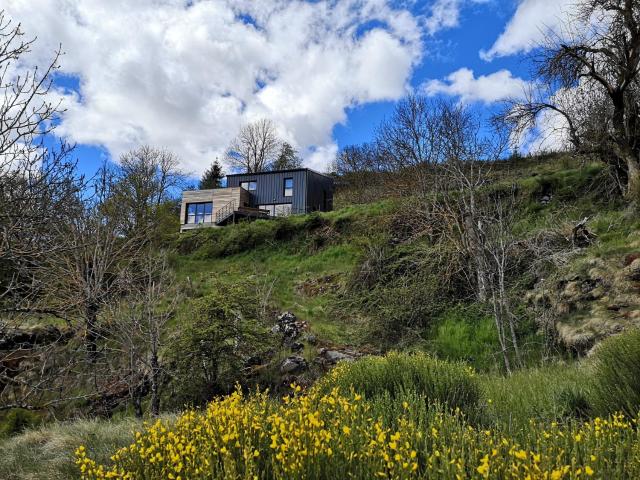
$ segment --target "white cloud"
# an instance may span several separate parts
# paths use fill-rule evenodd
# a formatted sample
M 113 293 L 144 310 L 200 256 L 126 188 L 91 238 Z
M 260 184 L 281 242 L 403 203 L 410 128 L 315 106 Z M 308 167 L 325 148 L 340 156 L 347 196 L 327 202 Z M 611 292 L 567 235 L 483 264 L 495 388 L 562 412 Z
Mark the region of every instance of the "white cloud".
M 62 72 L 80 78 L 80 91 L 65 94 L 66 112 L 57 133 L 79 143 L 104 146 L 114 157 L 142 142 L 170 148 L 181 156 L 184 167 L 198 175 L 216 156 L 220 157 L 242 123 L 264 116 L 275 120 L 282 136 L 308 154 L 307 164 L 322 170 L 336 149 L 330 133 L 335 125 L 346 120 L 346 108 L 368 102 L 397 99 L 405 93 L 413 67 L 421 60 L 422 46 L 420 21 L 407 10 L 391 6 L 389 0 L 324 0 L 313 2 L 282 0 L 206 0 L 191 2 L 175 0 L 5 0 L 5 9 L 29 34 L 38 36 L 30 63 L 46 63 L 59 43 L 63 44 Z
M 428 95 L 436 95 L 441 94 L 451 96 L 460 97 L 460 101 L 465 103 L 476 102 L 491 103 L 510 98 L 516 98 L 521 97 L 527 87 L 528 82 L 511 74 L 509 70 L 500 70 L 491 74 L 475 77 L 474 72 L 467 68 L 462 68 L 447 76 L 445 81 L 437 80 L 430 80 L 421 85 L 421 90 Z
M 433 35 L 437 31 L 458 26 L 460 11 L 460 0 L 436 0 L 434 4 L 430 8 L 430 14 L 425 20 L 425 26 L 429 34 Z
M 435 0 L 427 9 L 428 13 L 424 18 L 424 26 L 427 32 L 432 35 L 442 30 L 456 27 L 459 25 L 461 9 L 468 4 L 482 4 L 491 2 L 493 0 Z
M 489 61 L 496 57 L 511 55 L 522 52 L 529 52 L 544 39 L 545 34 L 550 31 L 557 32 L 575 7 L 576 0 L 522 0 L 518 6 L 513 16 L 506 25 L 505 29 L 488 51 L 481 51 L 480 56 L 485 60 Z

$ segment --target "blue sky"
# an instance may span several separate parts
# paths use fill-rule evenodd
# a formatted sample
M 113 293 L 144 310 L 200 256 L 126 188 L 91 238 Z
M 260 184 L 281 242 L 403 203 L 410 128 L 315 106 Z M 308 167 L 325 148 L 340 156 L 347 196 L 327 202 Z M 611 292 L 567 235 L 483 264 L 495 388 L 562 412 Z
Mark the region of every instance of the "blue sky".
M 293 0 L 138 0 L 8 0 L 7 13 L 38 39 L 32 54 L 21 67 L 45 63 L 60 42 L 64 51 L 53 94 L 62 97 L 66 110 L 55 133 L 76 144 L 80 170 L 90 176 L 101 163 L 143 143 L 171 149 L 182 159 L 183 168 L 196 177 L 216 158 L 223 159 L 226 147 L 243 123 L 265 117 L 273 119 L 282 138 L 294 144 L 310 167 L 325 170 L 340 147 L 370 141 L 379 122 L 393 111 L 396 101 L 410 91 L 456 99 L 488 114 L 506 97 L 517 96 L 530 80 L 527 56 L 546 29 L 553 28 L 571 6 L 571 0 L 321 0 L 313 1 Z

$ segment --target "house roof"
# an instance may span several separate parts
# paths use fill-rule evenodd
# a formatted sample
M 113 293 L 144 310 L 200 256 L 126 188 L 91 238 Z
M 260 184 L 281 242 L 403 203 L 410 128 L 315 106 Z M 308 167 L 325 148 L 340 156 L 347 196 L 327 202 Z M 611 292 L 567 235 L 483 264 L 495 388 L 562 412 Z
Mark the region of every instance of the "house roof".
M 286 169 L 266 171 L 251 173 L 242 173 L 232 174 L 226 175 L 226 177 L 245 176 L 253 176 L 270 174 L 291 172 L 302 171 L 309 171 L 314 173 L 320 175 L 333 179 L 334 178 L 326 174 L 321 173 L 309 168 L 303 167 L 297 167 L 299 168 Z

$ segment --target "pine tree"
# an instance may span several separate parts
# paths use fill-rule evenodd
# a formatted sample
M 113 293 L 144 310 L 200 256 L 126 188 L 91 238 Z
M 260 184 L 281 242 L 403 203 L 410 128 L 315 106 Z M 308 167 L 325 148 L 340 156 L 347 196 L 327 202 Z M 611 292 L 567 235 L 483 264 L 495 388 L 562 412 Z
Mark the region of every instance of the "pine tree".
M 222 179 L 224 175 L 222 168 L 217 159 L 216 159 L 212 165 L 205 171 L 200 181 L 199 185 L 199 189 L 212 189 L 221 187 Z
M 286 142 L 283 142 L 281 146 L 280 152 L 278 156 L 271 166 L 271 170 L 281 170 L 297 168 L 301 167 L 302 162 L 293 146 Z

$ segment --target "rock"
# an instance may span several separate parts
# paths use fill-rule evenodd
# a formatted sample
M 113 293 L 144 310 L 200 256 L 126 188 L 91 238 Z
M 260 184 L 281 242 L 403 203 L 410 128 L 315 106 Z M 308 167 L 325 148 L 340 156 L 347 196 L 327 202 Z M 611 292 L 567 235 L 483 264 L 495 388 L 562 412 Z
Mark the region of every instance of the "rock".
M 279 333 L 283 335 L 283 345 L 291 346 L 297 338 L 298 339 L 302 332 L 307 326 L 305 321 L 298 321 L 297 317 L 291 312 L 284 312 L 277 317 L 277 324 L 272 327 L 271 331 L 276 334 Z
M 347 361 L 351 361 L 355 360 L 355 356 L 348 353 L 343 352 L 335 350 L 331 350 L 323 348 L 319 351 L 319 356 L 323 359 L 328 363 L 332 363 L 334 364 L 338 362 L 343 360 Z
M 304 344 L 299 342 L 293 342 L 290 347 L 292 351 L 296 352 L 300 351 L 304 349 Z
M 307 364 L 306 360 L 302 357 L 297 355 L 293 355 L 286 358 L 282 363 L 280 367 L 280 371 L 282 374 L 291 373 L 302 371 L 307 369 Z
M 552 198 L 552 196 L 550 195 L 543 195 L 540 199 L 540 203 L 544 205 L 549 204 Z
M 640 257 L 632 261 L 625 269 L 625 274 L 628 279 L 634 281 L 640 281 Z
M 312 345 L 316 345 L 317 343 L 317 337 L 313 334 L 308 334 L 303 337 L 303 338 L 306 342 Z

